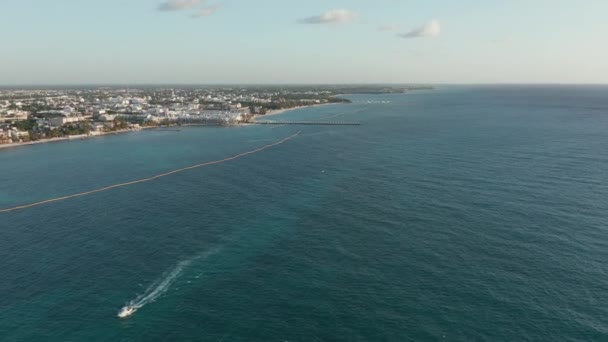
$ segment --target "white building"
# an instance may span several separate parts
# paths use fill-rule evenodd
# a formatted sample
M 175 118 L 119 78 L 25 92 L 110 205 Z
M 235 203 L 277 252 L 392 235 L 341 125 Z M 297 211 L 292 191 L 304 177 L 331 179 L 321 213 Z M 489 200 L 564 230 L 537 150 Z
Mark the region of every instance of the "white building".
M 25 111 L 17 110 L 8 110 L 2 115 L 0 115 L 0 122 L 15 121 L 20 121 L 27 120 L 28 118 L 29 113 Z
M 75 123 L 86 120 L 86 118 L 79 116 L 75 117 L 62 117 L 50 118 L 49 121 L 52 126 L 55 126 L 60 127 L 66 124 L 71 123 Z
M 23 140 L 24 139 L 29 138 L 29 132 L 25 131 L 20 131 L 15 128 L 14 127 L 11 131 L 11 135 L 13 143 L 14 142 L 22 142 Z
M 104 115 L 100 115 L 99 118 L 100 121 L 104 121 L 108 122 L 109 121 L 113 121 L 116 117 L 116 115 L 110 114 L 102 114 Z

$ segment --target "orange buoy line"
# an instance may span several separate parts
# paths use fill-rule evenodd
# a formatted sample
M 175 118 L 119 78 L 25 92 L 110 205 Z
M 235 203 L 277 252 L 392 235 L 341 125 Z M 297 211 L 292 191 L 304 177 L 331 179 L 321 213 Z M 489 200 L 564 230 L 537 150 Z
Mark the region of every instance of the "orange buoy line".
M 219 160 L 207 162 L 171 171 L 150 177 L 124 183 L 117 184 L 90 191 L 65 196 L 46 200 L 25 205 L 17 206 L 12 208 L 0 209 L 0 213 L 4 213 L 19 210 L 25 209 L 46 204 L 89 195 L 110 190 L 113 189 L 151 181 L 178 173 L 202 167 L 226 162 L 234 160 L 248 155 L 257 153 L 267 149 L 284 143 L 298 136 L 301 132 L 294 133 L 295 134 L 271 144 L 261 147 L 257 149 Z

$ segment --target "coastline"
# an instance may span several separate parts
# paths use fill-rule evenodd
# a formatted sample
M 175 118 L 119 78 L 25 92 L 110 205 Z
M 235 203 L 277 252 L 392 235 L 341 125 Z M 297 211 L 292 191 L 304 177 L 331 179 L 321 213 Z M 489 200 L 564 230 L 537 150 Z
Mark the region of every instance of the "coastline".
M 0 151 L 6 149 L 49 143 L 53 143 L 77 140 L 89 139 L 103 137 L 107 135 L 111 135 L 122 134 L 152 129 L 159 129 L 164 127 L 142 127 L 138 130 L 132 130 L 128 129 L 111 132 L 106 132 L 90 135 L 83 135 L 63 137 L 57 138 L 43 139 L 35 141 L 15 143 L 5 144 L 0 144 Z M 254 115 L 249 122 L 255 122 L 257 118 L 280 115 L 287 112 L 305 108 L 310 108 L 322 106 L 333 105 L 337 103 L 323 103 L 321 104 L 308 105 L 269 111 L 266 115 Z M 184 124 L 181 126 L 201 126 L 198 124 Z M 241 124 L 247 125 L 247 122 Z
M 258 118 L 262 118 L 270 116 L 274 116 L 286 113 L 292 111 L 305 108 L 310 108 L 323 106 L 339 104 L 337 103 L 322 103 L 320 104 L 308 105 L 282 109 L 269 111 L 267 114 L 263 115 L 257 114 L 252 117 L 250 121 L 251 122 L 255 122 Z
M 48 143 L 52 143 L 69 141 L 78 140 L 89 139 L 101 137 L 108 135 L 124 134 L 125 133 L 135 132 L 138 130 L 130 130 L 126 129 L 112 132 L 105 132 L 98 134 L 86 135 L 82 135 L 63 137 L 57 138 L 43 139 L 35 141 L 14 143 L 6 144 L 0 144 L 0 150 L 12 148 L 16 148 L 25 146 L 29 146 Z M 149 129 L 145 127 L 140 130 Z

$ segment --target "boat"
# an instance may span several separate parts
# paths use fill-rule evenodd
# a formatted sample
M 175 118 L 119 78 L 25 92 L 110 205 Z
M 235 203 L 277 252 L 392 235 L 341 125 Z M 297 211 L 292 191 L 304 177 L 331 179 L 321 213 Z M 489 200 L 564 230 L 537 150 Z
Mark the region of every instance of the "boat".
M 137 310 L 137 308 L 131 305 L 126 305 L 128 306 L 124 306 L 120 311 L 117 316 L 120 318 L 126 318 L 130 316 L 136 312 Z

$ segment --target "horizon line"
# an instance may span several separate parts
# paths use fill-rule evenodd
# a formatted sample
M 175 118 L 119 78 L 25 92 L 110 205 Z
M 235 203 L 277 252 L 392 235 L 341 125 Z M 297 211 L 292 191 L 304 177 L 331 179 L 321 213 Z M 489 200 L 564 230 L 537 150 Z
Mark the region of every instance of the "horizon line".
M 451 82 L 440 82 L 428 83 L 416 82 L 412 83 L 390 82 L 377 82 L 313 83 L 250 83 L 246 82 L 240 83 L 225 82 L 211 83 L 160 83 L 149 83 L 38 83 L 16 84 L 0 84 L 0 88 L 29 87 L 89 87 L 93 86 L 98 87 L 119 87 L 142 86 L 204 86 L 208 87 L 213 86 L 504 86 L 524 86 L 528 85 L 551 86 L 608 86 L 608 82 L 604 83 L 600 83 L 552 82 L 473 82 L 469 83 Z

